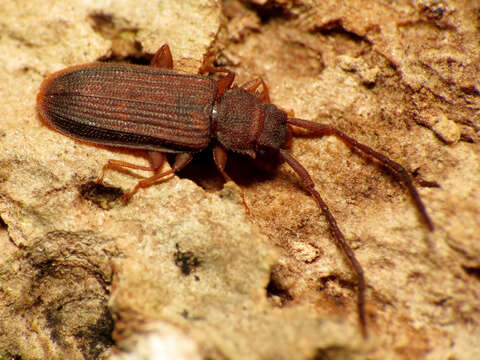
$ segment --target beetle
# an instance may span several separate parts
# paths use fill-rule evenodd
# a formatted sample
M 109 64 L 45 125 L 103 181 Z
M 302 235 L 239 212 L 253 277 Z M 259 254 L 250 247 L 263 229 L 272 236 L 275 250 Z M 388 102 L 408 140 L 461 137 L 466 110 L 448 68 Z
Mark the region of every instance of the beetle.
M 358 282 L 357 301 L 359 321 L 363 335 L 367 335 L 365 311 L 365 286 L 364 272 L 328 207 L 318 192 L 308 172 L 287 150 L 294 135 L 307 134 L 318 137 L 329 135 L 337 137 L 349 147 L 357 149 L 392 170 L 406 186 L 415 205 L 429 230 L 433 231 L 434 227 L 409 173 L 397 162 L 359 142 L 332 126 L 288 116 L 286 112 L 270 103 L 268 88 L 260 77 L 241 86 L 233 85 L 235 73 L 229 70 L 204 66 L 201 71 L 205 73 L 219 72 L 226 74 L 217 80 L 199 75 L 181 74 L 173 70 L 173 62 L 169 46 L 165 44 L 154 54 L 150 66 L 144 66 L 116 63 L 93 63 L 69 67 L 53 74 L 43 81 L 37 97 L 37 109 L 41 119 L 49 126 L 68 136 L 91 143 L 146 151 L 151 166 L 142 166 L 118 160 L 109 160 L 104 166 L 98 182 L 102 181 L 106 170 L 126 168 L 153 171 L 152 176 L 139 181 L 134 188 L 122 197 L 127 200 L 140 189 L 170 178 L 190 162 L 194 154 L 212 145 L 215 164 L 226 181 L 232 181 L 225 171 L 228 150 L 254 157 L 265 152 L 276 154 L 280 160 L 287 163 L 298 175 L 304 188 L 316 201 L 327 221 L 331 232 L 350 264 Z M 166 153 L 176 153 L 174 164 L 169 171 L 161 172 Z M 262 91 L 257 90 L 262 85 Z

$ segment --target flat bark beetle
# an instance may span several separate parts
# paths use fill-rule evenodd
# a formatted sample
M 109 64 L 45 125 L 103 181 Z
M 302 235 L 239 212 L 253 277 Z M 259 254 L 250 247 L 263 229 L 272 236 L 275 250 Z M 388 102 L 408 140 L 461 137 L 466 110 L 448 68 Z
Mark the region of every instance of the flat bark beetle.
M 287 150 L 293 136 L 308 133 L 312 136 L 332 135 L 342 140 L 347 146 L 357 149 L 392 170 L 406 186 L 417 208 L 429 230 L 433 231 L 434 227 L 409 173 L 397 162 L 348 136 L 333 126 L 291 117 L 270 102 L 268 89 L 262 79 L 253 80 L 239 87 L 232 85 L 236 74 L 230 70 L 204 67 L 203 72 L 218 72 L 226 74 L 218 80 L 198 75 L 188 75 L 175 72 L 169 47 L 165 44 L 155 53 L 150 66 L 106 63 L 94 63 L 70 67 L 53 74 L 44 81 L 37 97 L 37 109 L 44 122 L 65 135 L 92 143 L 134 149 L 146 150 L 152 166 L 142 166 L 112 159 L 102 168 L 101 183 L 106 169 L 128 168 L 153 171 L 152 177 L 140 180 L 132 190 L 124 195 L 124 199 L 128 199 L 140 188 L 146 188 L 161 180 L 167 179 L 187 165 L 196 153 L 212 145 L 215 164 L 226 181 L 231 180 L 225 171 L 228 151 L 245 154 L 255 158 L 258 153 L 273 152 L 297 173 L 305 190 L 314 198 L 327 220 L 331 232 L 344 253 L 357 277 L 358 285 L 357 306 L 362 333 L 366 337 L 365 296 L 365 282 L 362 268 L 344 237 L 327 205 L 318 193 L 308 172 Z M 171 171 L 160 172 L 165 159 L 165 153 L 177 153 Z M 262 92 L 256 91 L 262 85 Z

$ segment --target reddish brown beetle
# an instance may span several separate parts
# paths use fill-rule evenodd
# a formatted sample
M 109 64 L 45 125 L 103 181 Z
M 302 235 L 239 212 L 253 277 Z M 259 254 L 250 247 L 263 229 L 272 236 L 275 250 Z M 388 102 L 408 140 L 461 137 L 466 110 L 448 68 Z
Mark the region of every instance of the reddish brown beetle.
M 37 98 L 38 111 L 44 122 L 66 135 L 92 143 L 147 151 L 151 164 L 150 168 L 112 159 L 104 166 L 99 182 L 108 168 L 128 168 L 153 171 L 153 175 L 140 181 L 131 192 L 124 195 L 124 199 L 129 199 L 140 187 L 145 188 L 176 173 L 190 162 L 194 154 L 213 143 L 213 153 L 216 166 L 226 181 L 231 180 L 225 171 L 228 150 L 255 157 L 260 152 L 272 150 L 298 174 L 305 190 L 313 196 L 327 220 L 331 231 L 350 263 L 358 279 L 358 312 L 363 334 L 367 334 L 364 304 L 365 282 L 362 268 L 346 241 L 333 216 L 317 191 L 306 169 L 286 151 L 293 135 L 307 132 L 314 136 L 334 135 L 351 147 L 358 149 L 392 170 L 407 187 L 415 204 L 428 227 L 432 232 L 434 227 L 408 172 L 399 164 L 348 136 L 334 127 L 296 118 L 289 118 L 286 113 L 269 102 L 268 90 L 263 80 L 258 79 L 240 87 L 232 86 L 235 73 L 226 69 L 204 68 L 204 72 L 223 72 L 227 74 L 217 81 L 203 76 L 180 74 L 172 70 L 173 62 L 168 45 L 163 45 L 153 57 L 150 67 L 124 64 L 96 63 L 70 67 L 53 74 L 44 81 Z M 166 153 L 177 153 L 172 170 L 160 172 Z M 261 84 L 263 88 L 259 94 L 256 90 Z

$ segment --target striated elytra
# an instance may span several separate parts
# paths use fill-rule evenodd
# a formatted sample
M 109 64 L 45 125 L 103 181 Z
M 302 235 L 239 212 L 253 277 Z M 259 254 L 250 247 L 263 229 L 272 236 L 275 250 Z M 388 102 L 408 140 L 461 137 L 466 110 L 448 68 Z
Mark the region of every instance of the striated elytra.
M 365 282 L 362 268 L 344 237 L 335 219 L 318 192 L 308 172 L 287 150 L 293 136 L 307 133 L 311 136 L 333 135 L 340 139 L 348 146 L 357 149 L 391 169 L 406 186 L 427 227 L 432 231 L 434 227 L 409 173 L 401 165 L 367 146 L 358 142 L 332 126 L 291 117 L 270 102 L 267 87 L 262 79 L 253 80 L 239 87 L 232 86 L 235 74 L 230 70 L 204 67 L 203 72 L 219 72 L 227 74 L 218 80 L 196 75 L 181 74 L 172 70 L 173 62 L 168 45 L 164 45 L 157 51 L 150 66 L 104 63 L 95 63 L 70 67 L 53 74 L 44 81 L 37 98 L 37 106 L 41 119 L 49 126 L 68 136 L 92 143 L 118 147 L 145 150 L 152 166 L 142 166 L 112 159 L 104 166 L 98 182 L 102 181 L 106 169 L 128 168 L 153 171 L 153 175 L 138 182 L 133 190 L 123 196 L 128 200 L 138 189 L 147 187 L 174 174 L 187 165 L 195 153 L 212 145 L 215 164 L 227 182 L 231 180 L 225 171 L 228 150 L 255 157 L 260 152 L 275 155 L 290 165 L 300 178 L 304 189 L 314 198 L 327 220 L 332 233 L 356 274 L 358 283 L 357 305 L 362 332 L 366 337 L 365 294 Z M 177 153 L 172 169 L 161 173 L 162 164 L 165 160 L 165 153 Z M 262 85 L 262 91 L 257 90 Z
M 53 74 L 43 82 L 38 98 L 38 106 L 40 114 L 47 123 L 64 134 L 87 141 L 100 144 L 165 152 L 194 152 L 205 148 L 210 143 L 210 119 L 218 86 L 214 80 L 200 76 L 179 74 L 174 71 L 152 67 L 109 63 L 95 63 L 71 67 Z

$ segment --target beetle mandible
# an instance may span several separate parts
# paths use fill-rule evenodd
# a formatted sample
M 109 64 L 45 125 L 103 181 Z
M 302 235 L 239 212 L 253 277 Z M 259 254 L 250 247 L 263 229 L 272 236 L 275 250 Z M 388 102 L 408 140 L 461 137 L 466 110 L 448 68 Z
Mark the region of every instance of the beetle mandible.
M 134 188 L 123 196 L 125 201 L 140 189 L 171 177 L 191 161 L 193 154 L 213 144 L 213 155 L 216 166 L 226 181 L 232 181 L 225 171 L 228 150 L 255 158 L 258 153 L 268 151 L 276 153 L 280 160 L 286 162 L 299 176 L 303 187 L 315 200 L 326 218 L 331 232 L 348 260 L 357 278 L 358 285 L 357 306 L 362 333 L 366 337 L 365 296 L 365 282 L 363 270 L 328 207 L 318 192 L 308 172 L 287 150 L 292 137 L 307 132 L 312 136 L 332 135 L 342 140 L 347 146 L 357 149 L 392 170 L 406 186 L 419 212 L 431 232 L 434 227 L 409 173 L 397 162 L 350 137 L 333 126 L 291 117 L 270 102 L 267 85 L 260 78 L 238 87 L 233 85 L 235 73 L 229 70 L 204 66 L 202 72 L 218 72 L 227 74 L 217 80 L 197 75 L 180 74 L 172 70 L 173 62 L 169 47 L 166 43 L 155 53 L 150 66 L 106 63 L 94 63 L 70 67 L 50 75 L 42 84 L 37 99 L 37 109 L 44 122 L 65 135 L 91 143 L 131 149 L 139 149 L 147 152 L 151 167 L 111 159 L 103 168 L 98 182 L 101 182 L 107 169 L 127 168 L 152 171 L 151 177 L 140 180 Z M 160 172 L 165 159 L 165 153 L 177 153 L 171 170 Z M 261 84 L 262 92 L 257 91 Z

